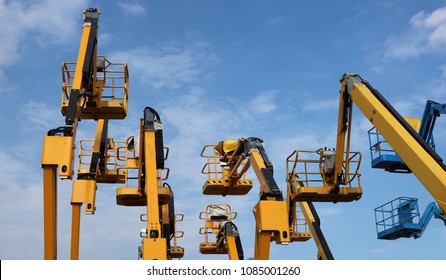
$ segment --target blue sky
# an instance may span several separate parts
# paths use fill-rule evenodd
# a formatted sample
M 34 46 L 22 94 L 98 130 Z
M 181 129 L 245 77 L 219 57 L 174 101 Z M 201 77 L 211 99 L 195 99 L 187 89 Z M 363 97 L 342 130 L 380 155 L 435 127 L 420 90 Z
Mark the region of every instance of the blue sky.
M 274 166 L 276 182 L 285 193 L 285 159 L 296 149 L 315 149 L 335 146 L 339 79 L 345 72 L 358 73 L 380 91 L 403 116 L 421 117 L 427 98 L 446 103 L 446 1 L 385 0 L 365 1 L 219 1 L 215 0 L 165 1 L 114 1 L 0 0 L 0 94 L 3 106 L 0 112 L 0 259 L 43 259 L 43 222 L 41 152 L 43 138 L 47 131 L 63 124 L 64 119 L 60 113 L 61 62 L 76 60 L 82 29 L 82 11 L 93 6 L 100 9 L 98 50 L 112 61 L 128 62 L 130 77 L 129 113 L 127 119 L 110 123 L 109 137 L 124 139 L 139 132 L 138 124 L 144 107 L 151 106 L 159 112 L 164 125 L 164 141 L 171 151 L 166 165 L 171 169 L 169 182 L 175 193 L 175 211 L 185 214 L 185 220 L 177 226 L 186 233 L 178 243 L 185 248 L 185 259 L 227 259 L 227 256 L 202 256 L 197 247 L 204 238 L 197 233 L 203 222 L 197 217 L 210 203 L 229 203 L 239 215 L 235 221 L 240 231 L 246 258 L 253 257 L 255 223 L 252 210 L 258 199 L 258 183 L 247 196 L 226 198 L 201 195 L 201 189 L 206 177 L 200 173 L 204 161 L 199 157 L 202 147 L 226 139 L 255 136 L 263 139 L 265 148 Z M 355 107 L 352 149 L 363 152 L 362 177 L 363 197 L 358 201 L 344 204 L 316 203 L 325 236 L 335 259 L 445 259 L 446 237 L 444 224 L 433 219 L 421 239 L 386 241 L 376 240 L 374 208 L 399 196 L 418 197 L 421 210 L 433 199 L 414 175 L 389 174 L 370 168 L 367 131 L 372 126 Z M 98 185 L 95 216 L 82 215 L 80 259 L 136 259 L 140 243 L 139 230 L 145 226 L 138 219 L 144 208 L 127 208 L 115 205 L 115 185 Z M 71 182 L 59 181 L 58 258 L 69 259 L 71 215 Z M 313 240 L 282 246 L 271 243 L 271 259 L 315 259 L 317 250 Z M 445 155 L 446 131 L 444 117 L 438 120 L 435 134 L 438 154 Z M 95 122 L 82 120 L 79 125 L 77 140 L 94 138 Z

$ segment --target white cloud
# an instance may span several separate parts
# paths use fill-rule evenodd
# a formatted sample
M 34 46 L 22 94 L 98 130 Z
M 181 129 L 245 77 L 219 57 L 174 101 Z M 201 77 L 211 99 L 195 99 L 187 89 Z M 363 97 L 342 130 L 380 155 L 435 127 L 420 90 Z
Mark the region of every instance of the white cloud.
M 113 40 L 113 36 L 109 33 L 100 33 L 99 36 L 98 41 L 100 41 L 101 45 L 102 46 L 107 45 Z
M 18 170 L 26 170 L 25 165 L 24 163 L 17 160 L 14 156 L 9 153 L 5 152 L 2 150 L 0 150 L 0 162 L 4 165 L 0 169 L 0 177 L 2 178 L 1 183 L 2 181 L 2 188 L 6 188 L 8 186 L 6 185 L 16 184 L 17 175 L 16 175 Z
M 56 0 L 43 0 L 30 4 L 29 1 L 20 0 L 12 2 L 3 1 L 0 1 L 0 18 L 2 18 L 2 24 L 0 27 L 0 40 L 2 43 L 0 47 L 0 66 L 9 65 L 16 62 L 20 57 L 23 50 L 21 46 L 21 41 L 28 35 L 34 35 L 40 44 L 55 44 L 66 43 L 71 39 L 77 28 L 81 26 L 82 14 L 79 13 L 85 4 L 85 1 L 77 0 L 65 2 Z
M 34 130 L 48 130 L 59 124 L 62 124 L 63 119 L 60 114 L 60 109 L 56 107 L 52 107 L 47 104 L 30 100 L 22 107 L 21 112 L 23 117 L 23 125 L 27 128 Z
M 334 206 L 333 207 L 325 208 L 319 208 L 318 210 L 318 214 L 321 216 L 331 216 L 335 215 L 342 214 L 343 211 L 338 207 Z
M 3 93 L 11 92 L 15 87 L 8 84 L 6 67 L 18 62 L 27 50 L 23 42 L 25 38 L 35 40 L 41 46 L 46 46 L 50 44 L 63 44 L 69 42 L 77 32 L 76 30 L 81 27 L 82 19 L 81 11 L 85 4 L 84 0 L 63 1 L 53 0 L 28 1 L 24 0 L 9 1 L 0 0 L 0 16 L 1 20 L 0 31 L 0 83 Z
M 435 28 L 445 23 L 446 23 L 446 7 L 442 7 L 429 14 L 423 11 L 418 12 L 416 15 L 411 18 L 410 23 L 411 23 L 415 26 L 431 27 Z
M 131 68 L 133 73 L 145 84 L 156 89 L 166 88 L 171 89 L 177 89 L 186 85 L 192 85 L 198 82 L 203 82 L 212 75 L 207 71 L 210 65 L 214 65 L 218 60 L 214 54 L 209 51 L 206 44 L 194 43 L 187 46 L 178 46 L 174 44 L 167 44 L 158 48 L 153 48 L 141 47 L 129 50 L 115 52 L 108 56 L 113 60 L 127 61 Z
M 404 117 L 410 117 L 421 118 L 423 113 L 425 104 L 428 99 L 426 96 L 420 95 L 416 95 L 414 96 L 409 96 L 405 99 L 394 102 L 393 107 Z
M 121 8 L 123 13 L 130 16 L 144 16 L 146 15 L 146 11 L 144 7 L 139 4 L 140 3 L 134 2 L 136 3 L 120 3 L 117 5 Z
M 305 112 L 318 112 L 332 110 L 334 111 L 338 109 L 339 105 L 339 98 L 334 98 L 330 100 L 319 101 L 321 100 L 313 101 L 306 101 L 306 105 L 302 106 L 302 111 Z
M 275 102 L 275 98 L 277 94 L 277 90 L 270 90 L 259 93 L 252 101 L 251 101 L 249 105 L 253 113 L 261 114 L 264 113 L 270 113 L 274 111 L 278 108 L 278 106 Z
M 428 13 L 421 11 L 412 17 L 409 22 L 411 26 L 410 30 L 404 35 L 390 36 L 386 42 L 385 57 L 390 58 L 405 59 L 403 58 L 414 57 L 424 53 L 437 52 L 441 52 L 444 48 L 446 44 L 446 7 L 442 7 L 437 9 L 431 13 Z
M 235 135 L 236 139 L 244 136 L 238 133 L 241 120 L 229 110 L 230 106 L 220 105 L 218 100 L 212 100 L 208 98 L 202 88 L 195 88 L 174 102 L 170 102 L 160 108 L 158 112 L 160 113 L 166 130 L 176 130 L 175 137 L 166 140 L 166 144 L 170 147 L 172 153 L 168 160 L 167 164 L 171 167 L 175 178 L 193 182 L 191 190 L 203 184 L 204 180 L 206 179 L 205 175 L 200 176 L 200 171 L 205 163 L 205 159 L 199 157 L 203 147 L 207 144 L 216 144 L 221 140 L 232 138 L 231 136 Z M 191 174 L 198 174 L 198 176 L 191 176 Z M 191 158 L 199 159 L 191 161 Z
M 43 218 L 42 195 L 42 186 L 39 181 L 41 177 L 39 172 L 40 166 L 33 161 L 33 155 L 24 160 L 22 155 L 23 151 L 9 146 L 8 150 L 0 149 L 0 191 L 0 203 L 3 215 L 0 216 L 0 221 L 3 229 L 0 233 L 1 259 L 39 259 L 43 254 L 43 240 L 41 243 L 43 230 L 42 223 Z
M 307 150 L 314 151 L 318 149 L 327 145 L 326 139 L 315 134 L 307 133 L 301 133 L 296 136 L 292 135 L 288 135 L 284 138 L 278 137 L 277 136 L 274 142 L 270 144 L 272 148 L 271 151 L 271 157 L 276 158 L 275 162 L 279 162 L 284 160 L 292 153 L 296 150 Z

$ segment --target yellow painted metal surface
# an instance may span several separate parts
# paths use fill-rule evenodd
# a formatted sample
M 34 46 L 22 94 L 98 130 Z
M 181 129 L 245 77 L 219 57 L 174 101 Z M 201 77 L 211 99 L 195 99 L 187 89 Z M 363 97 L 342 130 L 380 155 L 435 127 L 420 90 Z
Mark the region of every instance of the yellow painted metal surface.
M 253 185 L 252 184 L 252 180 L 242 179 L 238 180 L 235 184 L 230 184 L 229 180 L 217 179 L 209 179 L 211 180 L 206 180 L 202 188 L 202 193 L 205 195 L 244 195 L 248 193 L 252 189 Z
M 73 260 L 78 260 L 79 258 L 79 250 L 80 228 L 80 223 L 81 203 L 72 203 L 72 219 L 71 238 L 71 242 L 70 259 Z
M 96 181 L 92 180 L 73 180 L 72 191 L 71 203 L 85 204 L 85 212 L 89 214 L 94 214 L 95 209 L 96 189 Z
M 59 136 L 45 136 L 44 139 L 42 153 L 42 158 L 41 162 L 42 166 L 47 165 L 56 165 L 60 167 L 59 173 L 59 177 L 66 179 L 71 179 L 73 174 L 74 148 L 74 141 L 73 137 Z
M 166 239 L 164 238 L 144 238 L 142 242 L 142 258 L 145 260 L 167 260 L 167 250 Z
M 418 133 L 420 129 L 421 125 L 421 119 L 419 118 L 408 117 L 404 117 L 404 118 L 415 131 L 416 132 Z
M 124 119 L 127 115 L 128 109 L 129 83 L 128 68 L 127 63 L 121 62 L 109 62 L 105 56 L 97 56 L 97 59 L 103 59 L 107 66 L 99 72 L 95 71 L 95 75 L 93 80 L 94 86 L 94 92 L 92 97 L 87 97 L 88 102 L 84 102 L 82 97 L 78 103 L 79 115 L 81 119 Z M 62 87 L 61 112 L 65 117 L 68 107 L 70 94 L 72 89 L 77 89 L 75 86 L 76 72 L 79 67 L 77 62 L 62 62 L 62 76 L 63 80 Z
M 258 224 L 261 231 L 268 231 L 274 233 L 276 243 L 281 244 L 290 242 L 289 230 L 288 219 L 288 213 L 287 206 L 285 201 L 276 201 L 260 200 L 254 209 L 254 214 L 258 220 L 256 220 Z
M 316 223 L 316 220 L 307 202 L 299 202 L 299 205 L 304 215 L 311 232 L 312 232 L 312 236 L 318 249 L 318 255 L 319 255 L 321 259 L 325 260 L 329 259 L 320 239 L 314 227 L 314 223 Z
M 446 214 L 446 172 L 412 136 L 405 129 L 374 95 L 370 91 L 364 84 L 355 83 L 351 91 L 351 97 L 353 101 L 367 118 L 380 132 L 419 180 L 436 200 L 443 214 Z
M 286 165 L 287 182 L 293 186 L 293 192 L 290 193 L 292 201 L 332 202 L 352 202 L 360 199 L 363 193 L 360 180 L 361 175 L 359 171 L 362 155 L 360 152 L 354 152 L 344 153 L 344 161 L 342 162 L 344 178 L 342 184 L 336 188 L 334 179 L 335 171 L 333 169 L 325 170 L 324 167 L 334 156 L 329 157 L 327 154 L 334 155 L 335 151 L 327 151 L 319 149 L 314 151 L 306 150 L 296 150 L 287 158 Z
M 53 260 L 57 259 L 57 167 L 53 165 L 43 165 L 43 181 L 44 185 L 43 189 L 44 205 L 44 258 L 46 260 Z
M 287 205 L 285 201 L 274 201 L 260 200 L 253 210 L 256 222 L 255 248 L 254 257 L 257 260 L 265 260 L 269 259 L 270 245 L 271 240 L 275 240 L 276 244 L 287 244 L 291 242 L 291 237 L 289 231 Z
M 226 239 L 226 243 L 227 243 L 229 259 L 232 260 L 239 260 L 239 256 L 238 255 L 236 241 L 234 236 L 227 236 Z
M 202 189 L 202 193 L 206 195 L 220 195 L 224 196 L 229 195 L 245 195 L 253 188 L 252 180 L 246 179 L 246 175 L 245 173 L 250 164 L 244 160 L 247 155 L 239 157 L 238 161 L 234 162 L 230 160 L 234 154 L 234 150 L 240 149 L 241 142 L 237 140 L 227 140 L 219 143 L 219 145 L 206 145 L 201 152 L 201 157 L 205 158 L 207 161 L 201 170 L 202 174 L 206 174 L 208 178 L 203 185 Z M 224 143 L 228 143 L 229 147 L 226 147 L 226 151 L 225 153 Z M 226 153 L 231 149 L 232 153 Z
M 269 186 L 269 184 L 264 176 L 261 170 L 266 168 L 266 167 L 262 157 L 261 156 L 258 151 L 255 150 L 251 150 L 250 161 L 250 163 L 253 169 L 260 184 L 260 188 L 259 193 L 263 193 L 268 192 L 270 191 Z
M 85 53 L 87 52 L 88 40 L 90 35 L 91 29 L 91 24 L 89 23 L 85 23 L 84 22 L 82 35 L 78 53 L 76 67 L 73 85 L 73 89 L 77 89 L 80 90 L 82 89 L 82 79 L 84 60 L 87 54 Z
M 235 151 L 239 143 L 239 140 L 225 140 L 223 141 L 222 141 L 214 148 L 222 155 Z

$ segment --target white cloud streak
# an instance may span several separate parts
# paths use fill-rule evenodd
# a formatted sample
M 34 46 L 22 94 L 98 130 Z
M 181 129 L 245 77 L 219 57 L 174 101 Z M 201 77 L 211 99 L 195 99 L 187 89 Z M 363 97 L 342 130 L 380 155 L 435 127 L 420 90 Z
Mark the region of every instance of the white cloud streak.
M 405 59 L 403 58 L 415 57 L 424 53 L 434 53 L 441 52 L 444 48 L 446 44 L 446 6 L 435 10 L 431 13 L 427 13 L 423 11 L 419 12 L 411 18 L 409 22 L 411 26 L 410 30 L 406 34 L 397 36 L 391 36 L 386 42 L 386 47 L 384 55 L 386 58 Z
M 24 127 L 31 130 L 42 130 L 49 129 L 57 124 L 53 121 L 60 119 L 60 109 L 56 107 L 51 107 L 44 103 L 31 100 L 24 104 L 23 108 L 21 109 L 24 123 Z
M 259 114 L 266 113 L 270 113 L 274 111 L 278 108 L 278 106 L 275 102 L 275 98 L 277 94 L 277 90 L 270 90 L 259 93 L 250 103 L 249 106 L 251 107 L 251 111 L 254 113 Z
M 305 105 L 303 106 L 302 107 L 302 111 L 305 112 L 317 112 L 326 111 L 330 110 L 335 111 L 338 109 L 339 105 L 339 98 L 333 98 L 335 99 L 320 101 L 321 100 L 311 101 L 306 101 Z
M 3 0 L 0 3 L 0 18 L 2 18 L 2 23 L 0 27 L 0 40 L 2 43 L 0 46 L 0 66 L 10 65 L 18 61 L 24 51 L 22 44 L 22 40 L 29 35 L 33 35 L 37 42 L 42 45 L 67 43 L 70 40 L 81 22 L 81 18 L 79 12 L 85 4 L 85 1 L 79 0 L 69 1 L 45 0 L 29 3 L 29 1 L 21 0 L 10 2 Z
M 125 15 L 132 16 L 145 16 L 147 12 L 146 12 L 145 8 L 138 3 L 137 2 L 133 3 L 129 3 L 125 2 L 126 3 L 119 3 L 118 5 L 122 10 L 122 11 Z
M 158 48 L 139 47 L 134 49 L 114 52 L 108 56 L 113 60 L 127 61 L 131 68 L 132 73 L 144 84 L 152 88 L 159 89 L 165 88 L 170 89 L 177 89 L 181 87 L 199 82 L 201 83 L 211 76 L 206 71 L 210 65 L 214 65 L 219 60 L 215 55 L 208 50 L 206 44 L 197 43 L 187 46 L 177 46 L 173 44 L 167 44 L 162 47 Z

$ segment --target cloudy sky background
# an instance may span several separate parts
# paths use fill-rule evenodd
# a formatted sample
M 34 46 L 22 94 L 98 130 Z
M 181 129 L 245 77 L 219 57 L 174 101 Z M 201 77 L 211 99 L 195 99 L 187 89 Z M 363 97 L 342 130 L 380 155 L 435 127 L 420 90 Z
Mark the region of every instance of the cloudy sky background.
M 265 148 L 274 165 L 276 181 L 285 194 L 285 159 L 296 149 L 315 149 L 335 146 L 339 81 L 344 72 L 358 73 L 376 87 L 403 116 L 421 117 L 427 98 L 446 103 L 446 1 L 385 0 L 371 1 L 204 1 L 114 1 L 0 0 L 0 94 L 3 107 L 0 111 L 0 259 L 43 259 L 43 211 L 41 157 L 42 141 L 48 130 L 63 125 L 64 119 L 60 113 L 61 62 L 76 60 L 82 28 L 82 11 L 93 6 L 102 11 L 99 21 L 99 53 L 107 56 L 110 61 L 124 61 L 128 63 L 130 75 L 129 115 L 125 120 L 110 122 L 109 137 L 124 140 L 140 131 L 138 125 L 144 107 L 151 106 L 159 112 L 164 125 L 164 141 L 171 151 L 166 164 L 171 170 L 168 182 L 174 190 L 176 211 L 185 215 L 185 220 L 177 226 L 186 233 L 177 243 L 185 248 L 185 259 L 227 259 L 227 256 L 201 256 L 198 247 L 204 238 L 197 233 L 202 224 L 197 215 L 212 203 L 229 203 L 239 215 L 235 221 L 240 231 L 246 259 L 253 256 L 255 224 L 252 209 L 258 199 L 258 183 L 247 196 L 228 198 L 201 195 L 201 188 L 206 178 L 200 172 L 204 162 L 199 156 L 203 146 L 227 139 L 255 136 L 263 139 Z M 322 222 L 322 228 L 335 259 L 445 259 L 446 237 L 444 224 L 433 219 L 421 239 L 377 241 L 373 208 L 400 196 L 418 197 L 421 211 L 433 198 L 413 175 L 390 174 L 370 168 L 367 131 L 372 126 L 355 107 L 353 126 L 353 149 L 363 152 L 362 176 L 363 198 L 356 202 L 341 204 L 315 203 Z M 99 185 L 96 200 L 96 215 L 81 217 L 80 259 L 136 259 L 140 243 L 139 230 L 145 226 L 138 218 L 144 208 L 128 208 L 115 205 L 115 185 Z M 69 259 L 71 216 L 71 182 L 59 181 L 58 258 Z M 313 240 L 282 246 L 271 243 L 271 259 L 315 259 L 317 250 Z M 439 155 L 445 155 L 446 123 L 442 116 L 437 123 L 435 137 Z M 79 123 L 77 140 L 94 138 L 95 122 L 86 120 Z

